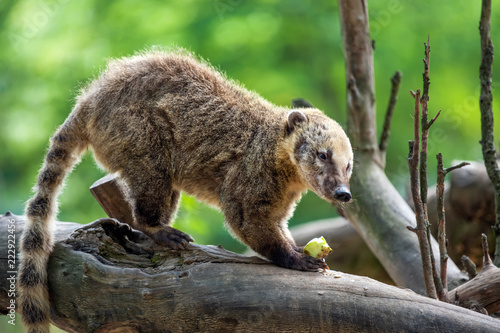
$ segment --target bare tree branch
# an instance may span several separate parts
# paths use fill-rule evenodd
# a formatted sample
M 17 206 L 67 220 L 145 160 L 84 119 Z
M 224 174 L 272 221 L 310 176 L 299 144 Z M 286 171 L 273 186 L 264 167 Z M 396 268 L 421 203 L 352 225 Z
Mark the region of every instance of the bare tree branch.
M 428 135 L 429 124 L 428 123 L 428 110 L 429 90 L 430 80 L 429 75 L 430 53 L 430 47 L 429 43 L 424 43 L 425 49 L 425 57 L 423 60 L 424 65 L 423 80 L 423 89 L 421 97 L 419 100 L 421 107 L 421 119 L 422 133 L 420 151 L 420 163 L 419 167 L 420 185 L 420 193 L 425 223 L 428 224 L 427 201 L 427 190 L 428 186 L 427 177 L 427 157 Z M 419 143 L 417 139 L 414 140 L 418 148 Z M 415 113 L 415 121 L 418 122 L 418 117 Z M 415 126 L 415 131 L 419 131 L 418 126 Z
M 345 216 L 355 227 L 370 249 L 383 265 L 395 283 L 401 286 L 416 290 L 420 293 L 425 293 L 425 287 L 421 278 L 422 270 L 417 237 L 406 231 L 405 227 L 415 223 L 414 213 L 387 178 L 383 170 L 383 163 L 380 159 L 379 145 L 376 135 L 376 118 L 372 44 L 369 34 L 367 0 L 358 1 L 338 0 L 346 69 L 346 97 L 347 131 L 355 152 L 355 165 L 351 183 L 351 190 L 355 200 L 344 208 Z M 452 284 L 463 284 L 463 275 L 455 264 L 448 261 L 448 281 Z M 432 244 L 437 248 L 437 242 L 431 240 Z
M 439 110 L 435 117 L 431 119 L 432 120 L 428 122 L 428 128 L 430 128 L 434 123 L 440 115 L 441 114 L 441 110 Z
M 69 236 L 58 231 L 55 247 L 49 262 L 49 274 L 51 293 L 51 319 L 55 325 L 69 332 L 175 332 L 306 331 L 315 330 L 327 332 L 339 331 L 352 332 L 411 331 L 418 327 L 426 331 L 497 332 L 498 320 L 449 304 L 444 304 L 404 289 L 386 285 L 371 279 L 332 271 L 312 273 L 300 272 L 278 267 L 258 258 L 238 255 L 215 246 L 190 245 L 186 250 L 169 250 L 157 245 L 147 236 L 111 219 L 102 219 L 80 228 L 72 223 L 68 229 L 58 221 L 56 230 L 74 231 Z M 9 284 L 6 260 L 0 260 L 0 313 L 10 314 Z M 17 236 L 23 230 L 24 217 L 11 215 L 0 216 L 0 253 L 7 254 L 7 221 L 14 220 Z
M 357 110 L 347 120 L 348 131 L 351 135 L 352 142 L 355 147 L 374 154 L 378 148 L 375 129 L 376 127 L 376 119 L 373 111 L 375 107 L 374 73 L 373 58 L 373 50 L 368 29 L 368 11 L 365 1 L 352 2 L 339 0 L 339 8 L 344 46 L 347 86 L 351 98 L 347 100 L 348 104 L 347 106 L 348 110 Z
M 419 188 L 419 159 L 420 137 L 420 128 L 419 124 L 420 116 L 420 104 L 421 106 L 420 90 L 417 90 L 416 93 L 411 92 L 415 100 L 414 115 L 414 139 L 410 146 L 410 151 L 408 161 L 410 173 L 411 191 L 414 203 L 417 226 L 415 230 L 419 241 L 426 292 L 427 296 L 437 299 L 436 289 L 433 278 L 433 269 L 432 265 L 430 244 L 427 232 L 428 228 L 428 224 L 426 216 L 426 209 Z M 422 168 L 420 168 L 420 175 L 422 175 Z M 423 162 L 420 162 L 421 167 Z M 425 196 L 425 201 L 428 199 Z M 422 149 L 424 148 L 423 144 Z
M 386 113 L 382 131 L 379 144 L 379 149 L 383 157 L 384 165 L 385 163 L 385 155 L 387 148 L 390 131 L 393 114 L 396 103 L 398 98 L 398 94 L 402 76 L 400 71 L 397 71 L 391 78 L 391 91 L 388 105 Z
M 444 195 L 445 187 L 444 183 L 446 174 L 458 168 L 468 165 L 470 164 L 465 162 L 458 165 L 444 169 L 443 164 L 443 158 L 441 153 L 437 153 L 437 181 L 436 190 L 437 204 L 438 226 L 438 239 L 440 254 L 440 284 L 436 284 L 437 292 L 440 300 L 447 302 L 449 301 L 447 293 L 448 293 L 447 282 L 447 262 L 448 258 L 447 247 L 448 241 L 446 235 L 445 209 L 444 206 Z
M 449 292 L 448 297 L 454 304 L 471 309 L 478 312 L 486 314 L 491 314 L 500 311 L 500 269 L 495 266 L 491 261 L 488 251 L 488 245 L 486 235 L 482 234 L 481 239 L 483 254 L 483 267 L 480 273 L 466 283 Z
M 494 229 L 496 237 L 495 264 L 500 266 L 500 171 L 496 162 L 496 153 L 494 143 L 494 120 L 492 106 L 492 100 L 493 98 L 491 90 L 492 76 L 492 69 L 494 50 L 490 35 L 491 4 L 491 0 L 483 0 L 480 23 L 479 27 L 481 40 L 481 53 L 480 78 L 481 88 L 480 99 L 481 121 L 481 134 L 482 132 L 481 143 L 484 162 L 490 179 L 493 184 L 495 191 L 495 203 L 496 221 Z
M 440 274 L 441 278 L 442 286 L 441 290 L 438 290 L 439 299 L 448 302 L 447 293 L 448 292 L 447 285 L 447 262 L 448 258 L 447 249 L 447 243 L 445 221 L 444 196 L 444 182 L 446 173 L 443 167 L 443 160 L 442 155 L 440 152 L 437 156 L 438 163 L 437 170 L 437 184 L 436 188 L 437 202 L 437 211 L 439 224 L 438 227 L 438 239 L 440 254 Z
M 423 86 L 422 95 L 420 99 L 421 109 L 421 122 L 422 132 L 421 136 L 420 159 L 419 171 L 420 181 L 420 192 L 423 215 L 423 225 L 425 225 L 425 229 L 427 244 L 424 244 L 424 248 L 428 248 L 429 255 L 425 254 L 426 258 L 430 258 L 430 266 L 432 273 L 433 282 L 438 297 L 442 300 L 446 298 L 443 292 L 443 285 L 437 271 L 436 263 L 432 247 L 430 245 L 430 237 L 431 239 L 430 226 L 428 217 L 427 194 L 428 183 L 427 178 L 427 166 L 428 144 L 429 129 L 439 115 L 439 113 L 429 123 L 428 118 L 428 109 L 429 93 L 430 79 L 429 75 L 430 59 L 430 52 L 429 35 L 428 40 L 425 44 L 425 57 L 423 60 L 424 65 L 423 80 Z M 420 237 L 419 239 L 420 243 L 422 240 Z

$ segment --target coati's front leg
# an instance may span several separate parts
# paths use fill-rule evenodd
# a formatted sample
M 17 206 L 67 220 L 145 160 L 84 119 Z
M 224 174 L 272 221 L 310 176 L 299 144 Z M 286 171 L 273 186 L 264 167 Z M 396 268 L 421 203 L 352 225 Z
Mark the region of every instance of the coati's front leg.
M 296 252 L 302 253 L 305 246 L 297 246 L 294 239 L 289 230 L 287 221 L 281 221 L 280 227 L 280 231 L 285 238 L 286 238 L 288 242 Z
M 188 243 L 194 241 L 192 237 L 170 226 L 177 210 L 180 196 L 180 192 L 172 188 L 172 184 L 169 176 L 164 174 L 155 174 L 148 170 L 148 176 L 144 173 L 122 174 L 127 185 L 133 209 L 135 227 L 148 235 L 157 243 L 174 249 L 184 249 Z
M 273 221 L 272 206 L 263 207 L 263 206 L 258 207 L 251 204 L 238 202 L 233 200 L 228 203 L 223 203 L 222 207 L 227 223 L 235 235 L 259 254 L 269 259 L 275 264 L 282 267 L 298 270 L 307 271 L 315 271 L 319 268 L 326 268 L 326 264 L 320 260 L 301 253 L 300 248 L 296 246 L 294 241 L 285 225 L 278 219 Z M 283 227 L 287 231 L 281 230 Z

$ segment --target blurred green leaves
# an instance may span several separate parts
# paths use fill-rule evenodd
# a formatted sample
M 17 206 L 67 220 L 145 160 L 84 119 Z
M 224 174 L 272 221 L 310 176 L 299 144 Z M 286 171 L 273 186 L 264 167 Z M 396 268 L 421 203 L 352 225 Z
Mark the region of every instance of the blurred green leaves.
M 0 4 L 0 213 L 10 210 L 22 215 L 24 203 L 29 197 L 50 136 L 69 114 L 80 87 L 97 75 L 109 58 L 126 56 L 155 45 L 184 47 L 195 52 L 246 86 L 276 104 L 289 105 L 292 98 L 303 97 L 343 124 L 345 117 L 345 80 L 341 33 L 336 1 L 272 0 L 203 0 L 165 1 L 160 0 L 84 1 L 54 0 L 2 0 Z M 442 108 L 442 114 L 431 129 L 429 145 L 429 175 L 432 182 L 435 161 L 432 155 L 443 151 L 446 166 L 453 160 L 481 160 L 478 72 L 480 57 L 478 25 L 480 9 L 479 1 L 459 0 L 451 2 L 439 1 L 380 0 L 369 2 L 371 37 L 376 40 L 375 63 L 378 125 L 380 129 L 389 96 L 391 75 L 398 69 L 403 73 L 399 99 L 394 116 L 387 158 L 387 175 L 403 193 L 408 178 L 407 141 L 411 139 L 413 102 L 408 90 L 422 88 L 423 44 L 430 34 L 431 58 L 430 117 Z M 87 188 L 103 175 L 88 153 L 68 180 L 60 199 L 60 220 L 87 223 L 105 215 Z M 193 236 L 198 243 L 220 245 L 239 252 L 245 248 L 229 236 L 224 227 L 222 214 L 188 196 L 183 196 L 176 226 Z M 291 224 L 333 216 L 336 210 L 310 192 L 299 203 Z M 496 140 L 500 143 L 500 108 L 498 94 L 500 67 L 497 60 L 493 72 L 494 113 L 497 119 Z M 493 43 L 500 44 L 500 6 L 493 7 L 491 32 Z M 1 332 L 11 332 L 12 325 L 0 325 Z

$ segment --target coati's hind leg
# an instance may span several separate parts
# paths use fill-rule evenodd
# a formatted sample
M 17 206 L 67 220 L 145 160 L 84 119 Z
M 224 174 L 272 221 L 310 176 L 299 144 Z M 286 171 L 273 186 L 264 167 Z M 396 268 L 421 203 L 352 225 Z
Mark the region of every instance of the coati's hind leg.
M 122 177 L 127 186 L 134 216 L 135 227 L 148 235 L 157 243 L 174 249 L 183 249 L 188 243 L 194 241 L 192 237 L 170 226 L 170 225 L 176 214 L 180 196 L 180 192 L 172 188 L 172 184 L 170 178 L 164 174 L 155 173 L 147 174 L 151 171 L 148 169 L 148 173 L 138 172 L 137 171 L 132 174 L 122 173 Z

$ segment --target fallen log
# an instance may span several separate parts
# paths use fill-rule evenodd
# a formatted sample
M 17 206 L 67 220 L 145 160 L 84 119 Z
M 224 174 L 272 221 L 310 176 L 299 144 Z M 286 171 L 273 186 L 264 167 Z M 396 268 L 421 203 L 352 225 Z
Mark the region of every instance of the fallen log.
M 331 271 L 312 273 L 295 271 L 276 267 L 263 259 L 235 254 L 214 246 L 192 245 L 184 251 L 169 250 L 157 245 L 148 237 L 113 219 L 102 219 L 85 226 L 58 222 L 56 226 L 56 245 L 49 261 L 49 274 L 51 301 L 51 320 L 54 325 L 70 332 L 75 332 L 240 331 L 328 331 L 351 332 L 397 331 L 454 332 L 498 332 L 500 321 L 472 311 L 424 297 L 409 290 L 386 285 L 368 278 Z M 8 277 L 7 242 L 9 225 L 15 225 L 15 239 L 19 239 L 24 223 L 24 217 L 7 214 L 0 218 L 0 244 L 2 256 L 0 271 L 0 312 L 7 315 L 10 302 Z

